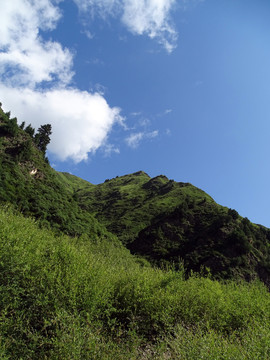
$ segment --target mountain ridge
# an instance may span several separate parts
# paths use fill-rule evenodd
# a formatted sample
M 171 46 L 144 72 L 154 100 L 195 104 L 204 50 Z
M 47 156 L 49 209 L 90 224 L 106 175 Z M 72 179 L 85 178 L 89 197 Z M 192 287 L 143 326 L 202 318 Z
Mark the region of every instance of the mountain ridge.
M 18 126 L 16 118 L 10 119 L 10 114 L 0 111 L 0 202 L 13 204 L 23 214 L 37 218 L 43 226 L 51 227 L 57 232 L 63 232 L 72 236 L 81 236 L 86 233 L 93 240 L 102 237 L 112 241 L 119 241 L 135 255 L 143 256 L 155 266 L 167 266 L 172 264 L 176 267 L 183 263 L 187 273 L 194 271 L 199 272 L 208 267 L 214 277 L 227 279 L 237 277 L 250 280 L 259 277 L 270 287 L 270 230 L 260 225 L 253 224 L 246 218 L 242 218 L 237 211 L 217 204 L 208 194 L 189 183 L 170 181 L 164 174 L 152 178 L 142 170 L 135 173 L 108 179 L 103 183 L 95 185 L 68 173 L 60 173 L 51 168 L 44 152 L 39 148 L 32 127 Z

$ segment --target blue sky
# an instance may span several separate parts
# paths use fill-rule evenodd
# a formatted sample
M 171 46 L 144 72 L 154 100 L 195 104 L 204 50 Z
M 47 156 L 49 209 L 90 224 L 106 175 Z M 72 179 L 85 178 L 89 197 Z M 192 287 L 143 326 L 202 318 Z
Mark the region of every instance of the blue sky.
M 1 3 L 0 24 L 0 99 L 6 111 L 11 110 L 13 116 L 36 127 L 46 123 L 52 123 L 53 133 L 48 155 L 51 163 L 56 170 L 69 172 L 93 183 L 102 183 L 105 179 L 141 170 L 152 176 L 163 174 L 174 180 L 188 182 L 206 191 L 220 204 L 233 208 L 252 221 L 270 227 L 270 165 L 270 120 L 270 2 L 265 0 L 89 0 L 14 0 Z

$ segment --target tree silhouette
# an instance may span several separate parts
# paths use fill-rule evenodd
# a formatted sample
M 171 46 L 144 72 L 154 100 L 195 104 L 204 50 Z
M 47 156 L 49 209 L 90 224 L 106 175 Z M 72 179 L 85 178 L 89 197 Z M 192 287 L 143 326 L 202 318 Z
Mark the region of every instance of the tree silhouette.
M 52 128 L 50 124 L 45 124 L 47 125 L 42 125 L 38 130 L 36 135 L 35 136 L 35 141 L 39 149 L 45 154 L 46 150 L 47 150 L 47 146 L 50 142 L 50 136 L 52 133 Z

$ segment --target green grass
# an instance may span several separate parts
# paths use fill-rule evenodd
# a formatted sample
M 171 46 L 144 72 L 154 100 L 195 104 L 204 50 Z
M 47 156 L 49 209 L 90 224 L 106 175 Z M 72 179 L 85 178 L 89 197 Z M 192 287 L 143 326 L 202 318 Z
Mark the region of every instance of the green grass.
M 123 243 L 130 243 L 135 239 L 139 232 L 151 224 L 158 217 L 163 216 L 171 212 L 178 206 L 187 201 L 198 203 L 205 200 L 206 202 L 217 206 L 211 197 L 201 190 L 189 184 L 181 183 L 177 183 L 169 179 L 165 176 L 159 176 L 152 179 L 145 173 L 141 171 L 136 173 L 119 177 L 105 181 L 105 183 L 94 186 L 85 187 L 78 190 L 78 200 L 81 207 L 87 210 L 95 215 L 99 221 L 106 225 L 107 229 L 116 234 Z
M 19 127 L 16 119 L 12 119 L 0 109 L 0 203 L 11 203 L 26 216 L 34 216 L 42 226 L 53 229 L 58 234 L 64 233 L 71 236 L 79 236 L 85 233 L 92 238 L 106 238 L 111 239 L 117 236 L 119 240 L 135 254 L 145 257 L 155 265 L 173 264 L 183 259 L 186 271 L 200 271 L 201 267 L 209 267 L 213 275 L 219 278 L 234 278 L 239 277 L 249 280 L 258 277 L 270 285 L 270 230 L 250 223 L 247 219 L 241 218 L 235 210 L 228 209 L 216 204 L 212 198 L 203 191 L 188 183 L 179 183 L 169 179 L 163 175 L 152 178 L 142 171 L 108 180 L 102 184 L 94 185 L 75 176 L 65 173 L 59 173 L 50 167 L 42 151 L 38 149 L 33 132 Z M 33 169 L 36 174 L 30 174 Z
M 118 241 L 92 239 L 85 235 L 80 238 L 57 237 L 50 231 L 40 229 L 34 221 L 15 214 L 7 207 L 0 209 L 0 331 L 1 335 L 0 348 L 1 359 L 189 359 L 268 359 L 270 355 L 269 330 L 270 322 L 270 295 L 262 283 L 229 282 L 225 283 L 201 277 L 195 274 L 185 281 L 183 271 L 153 269 L 145 262 L 132 256 Z
M 73 193 L 79 190 L 87 187 L 88 188 L 95 185 L 93 185 L 87 181 L 80 178 L 71 174 L 63 172 L 56 172 L 57 177 L 66 188 L 67 189 L 72 193 Z
M 268 289 L 256 279 L 260 277 L 269 287 L 270 259 L 270 230 L 261 226 L 257 226 L 240 217 L 236 211 L 219 206 L 205 193 L 190 184 L 178 183 L 161 176 L 152 179 L 143 172 L 117 177 L 99 185 L 90 184 L 74 176 L 53 170 L 37 147 L 31 134 L 17 126 L 16 119 L 12 119 L 0 109 L 0 201 L 5 204 L 9 202 L 26 216 L 34 216 L 38 221 L 25 218 L 6 206 L 0 208 L 0 359 L 7 359 L 200 359 L 269 359 L 270 298 Z M 134 253 L 146 255 L 161 268 L 152 267 L 144 258 L 132 255 L 122 244 L 127 244 Z M 36 169 L 38 174 L 30 175 L 31 169 Z M 202 265 L 211 268 L 211 276 Z M 201 271 L 200 276 L 191 270 Z

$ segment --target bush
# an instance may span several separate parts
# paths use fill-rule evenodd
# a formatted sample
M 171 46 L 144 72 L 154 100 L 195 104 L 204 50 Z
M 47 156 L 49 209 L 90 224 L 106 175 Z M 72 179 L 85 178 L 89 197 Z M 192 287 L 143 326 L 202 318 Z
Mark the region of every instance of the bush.
M 249 284 L 232 282 L 222 283 L 193 274 L 185 281 L 183 272 L 171 270 L 164 271 L 140 265 L 119 242 L 97 239 L 93 242 L 87 235 L 72 239 L 65 236 L 56 237 L 49 231 L 39 229 L 36 223 L 32 220 L 13 215 L 9 208 L 0 208 L 0 275 L 1 287 L 0 308 L 0 329 L 1 333 L 0 354 L 3 359 L 113 359 L 188 359 L 241 359 L 240 354 L 247 359 L 269 359 L 270 296 L 266 288 L 259 282 Z
M 18 134 L 19 128 L 17 124 L 17 120 L 18 119 L 15 118 L 11 119 L 3 125 L 1 127 L 2 132 L 7 135 L 14 137 Z

